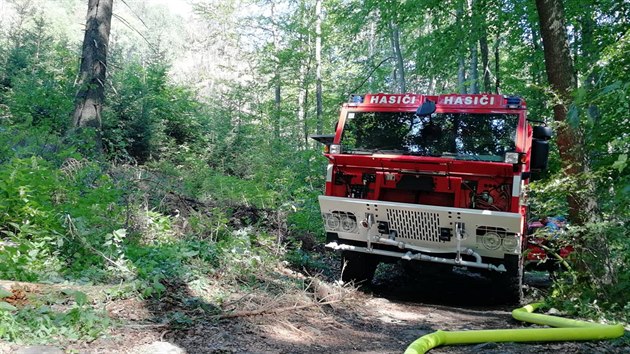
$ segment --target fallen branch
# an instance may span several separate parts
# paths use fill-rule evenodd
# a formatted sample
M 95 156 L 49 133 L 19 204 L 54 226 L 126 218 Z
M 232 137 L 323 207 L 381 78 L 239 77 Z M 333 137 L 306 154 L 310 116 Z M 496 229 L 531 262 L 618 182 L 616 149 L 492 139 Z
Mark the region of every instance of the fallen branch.
M 212 319 L 226 319 L 242 317 L 246 317 L 264 315 L 275 314 L 294 310 L 298 310 L 311 307 L 327 305 L 343 301 L 341 300 L 330 300 L 332 301 L 312 303 L 305 305 L 285 307 L 268 309 L 263 309 L 248 311 L 244 311 L 219 315 L 211 316 Z

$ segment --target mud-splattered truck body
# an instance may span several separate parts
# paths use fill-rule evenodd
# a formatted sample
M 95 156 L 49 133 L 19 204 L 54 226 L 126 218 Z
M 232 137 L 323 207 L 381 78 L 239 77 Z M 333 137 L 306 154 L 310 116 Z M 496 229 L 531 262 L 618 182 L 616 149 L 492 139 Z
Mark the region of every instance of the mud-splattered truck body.
M 398 259 L 453 265 L 486 272 L 497 279 L 508 295 L 520 298 L 527 212 L 524 191 L 532 169 L 544 169 L 547 163 L 549 129 L 541 126 L 533 127 L 528 123 L 525 103 L 521 98 L 498 95 L 448 95 L 430 96 L 415 94 L 380 94 L 352 95 L 350 101 L 343 105 L 334 135 L 314 137 L 326 145 L 325 155 L 328 159 L 325 194 L 318 197 L 327 235 L 327 248 L 341 251 L 345 265 L 342 275 L 344 280 L 371 280 L 378 262 Z

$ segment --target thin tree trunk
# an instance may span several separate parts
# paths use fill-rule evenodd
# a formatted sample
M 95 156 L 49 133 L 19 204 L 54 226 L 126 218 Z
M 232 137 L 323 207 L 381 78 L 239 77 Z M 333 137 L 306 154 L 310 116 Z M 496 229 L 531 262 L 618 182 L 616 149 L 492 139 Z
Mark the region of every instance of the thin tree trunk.
M 490 70 L 489 67 L 489 57 L 488 38 L 486 19 L 484 14 L 482 20 L 481 31 L 479 39 L 479 44 L 481 55 L 482 64 L 483 88 L 484 93 L 490 93 L 491 91 Z
M 281 88 L 280 79 L 277 73 L 274 78 L 275 84 L 274 91 L 275 95 L 274 104 L 274 119 L 273 123 L 274 139 L 280 139 L 280 133 L 281 99 Z
M 458 54 L 458 90 L 460 94 L 466 94 L 466 86 L 465 61 L 464 52 L 460 47 Z M 463 13 L 463 0 L 459 0 L 457 5 L 456 14 L 456 21 L 457 27 L 460 33 L 460 37 L 464 38 L 464 32 L 462 31 L 463 19 L 462 21 Z
M 431 95 L 435 94 L 435 90 L 436 80 L 434 76 L 432 74 L 429 79 L 429 84 L 427 93 L 430 95 Z
M 304 105 L 306 93 L 305 82 L 306 73 L 305 64 L 300 64 L 299 81 L 300 84 L 297 103 L 297 123 L 304 126 L 305 118 L 305 107 Z M 306 139 L 302 140 L 302 137 L 298 137 L 302 134 L 298 134 L 297 140 L 300 147 L 305 148 L 307 143 Z
M 486 1 L 479 1 L 478 4 L 479 8 L 478 13 L 478 21 L 480 22 L 479 33 L 479 49 L 481 52 L 481 60 L 483 88 L 483 92 L 488 93 L 492 91 L 490 80 L 490 53 L 488 49 L 488 20 L 486 15 L 487 11 L 488 5 Z
M 96 132 L 96 145 L 98 150 L 102 150 L 101 133 L 101 113 L 105 97 L 104 92 L 106 77 L 108 45 L 111 23 L 113 0 L 88 0 L 87 20 L 83 44 L 80 72 L 78 79 L 78 90 L 75 97 L 75 106 L 72 118 L 72 126 L 78 128 L 94 128 Z
M 460 53 L 458 59 L 458 90 L 460 94 L 466 94 L 467 92 L 466 87 L 465 66 L 465 59 L 463 53 Z
M 315 8 L 316 14 L 316 54 L 315 52 L 316 60 L 316 123 L 317 125 L 316 130 L 317 134 L 322 134 L 323 128 L 323 113 L 322 80 L 322 61 L 321 57 L 322 47 L 322 33 L 321 29 L 322 19 L 322 0 L 316 0 Z
M 478 41 L 477 39 L 480 33 L 483 24 L 480 16 L 483 15 L 478 8 L 479 5 L 477 1 L 473 0 L 468 0 L 468 9 L 470 12 L 470 23 L 471 21 L 470 42 L 470 88 L 469 93 L 474 94 L 479 94 L 479 89 L 478 54 Z
M 576 176 L 583 171 L 584 165 L 582 139 L 579 129 L 568 124 L 567 119 L 568 108 L 571 103 L 571 94 L 576 86 L 573 74 L 573 65 L 566 33 L 564 9 L 561 0 L 535 0 L 540 21 L 540 26 L 544 49 L 545 64 L 548 80 L 557 97 L 557 101 L 553 108 L 555 121 L 559 123 L 557 137 L 557 144 L 564 171 L 567 176 Z M 579 225 L 583 224 L 585 220 L 584 213 L 586 206 L 580 194 L 574 189 L 568 192 L 567 200 L 569 207 L 569 217 L 571 221 Z
M 541 75 L 543 70 L 540 65 L 541 64 L 538 60 L 534 60 L 532 64 L 532 79 L 535 84 L 540 85 L 542 82 Z M 534 54 L 535 55 L 541 51 L 540 42 L 539 31 L 534 24 L 531 24 L 532 38 L 532 42 L 533 46 Z
M 596 24 L 592 14 L 594 13 L 592 4 L 589 4 L 581 16 L 581 46 L 582 58 L 585 62 L 583 66 L 585 75 L 583 84 L 584 88 L 588 91 L 592 90 L 596 82 L 597 70 L 596 61 L 599 59 L 600 47 L 595 44 L 594 37 L 594 31 Z M 589 117 L 594 120 L 599 119 L 599 110 L 595 104 L 590 104 L 588 110 Z
M 470 93 L 475 94 L 479 93 L 478 76 L 478 57 L 477 42 L 473 41 L 471 45 L 471 52 L 470 75 Z
M 298 114 L 297 121 L 302 124 L 303 130 L 303 135 L 299 142 L 305 149 L 308 145 L 308 127 L 306 115 L 308 104 L 307 106 L 308 96 L 308 77 L 310 69 L 309 67 L 310 63 L 306 60 L 302 60 L 300 65 L 299 80 L 300 85 L 298 97 Z M 307 51 L 309 47 L 310 49 L 310 45 L 307 45 Z
M 368 47 L 369 59 L 368 63 L 369 67 L 374 67 L 375 63 L 374 62 L 374 58 L 376 51 L 376 42 L 377 44 L 376 35 L 376 20 L 375 22 L 371 15 L 369 19 L 370 22 Z M 374 88 L 374 79 L 372 75 L 368 79 L 368 92 L 373 92 Z
M 401 51 L 400 40 L 400 31 L 397 25 L 391 20 L 390 25 L 391 39 L 392 49 L 396 62 L 397 78 L 398 86 L 397 88 L 399 93 L 406 93 L 406 83 L 404 69 L 404 61 L 403 56 Z
M 281 89 L 280 66 L 280 40 L 277 26 L 274 22 L 273 33 L 273 40 L 275 60 L 275 67 L 273 79 L 274 91 L 274 106 L 272 123 L 273 127 L 274 147 L 278 142 L 280 137 L 281 113 Z M 271 19 L 275 18 L 275 5 L 272 1 L 271 12 Z
M 498 94 L 500 93 L 500 83 L 501 85 L 500 76 L 500 54 L 499 50 L 500 42 L 500 38 L 499 33 L 497 33 L 496 38 L 494 49 L 495 65 L 495 93 Z

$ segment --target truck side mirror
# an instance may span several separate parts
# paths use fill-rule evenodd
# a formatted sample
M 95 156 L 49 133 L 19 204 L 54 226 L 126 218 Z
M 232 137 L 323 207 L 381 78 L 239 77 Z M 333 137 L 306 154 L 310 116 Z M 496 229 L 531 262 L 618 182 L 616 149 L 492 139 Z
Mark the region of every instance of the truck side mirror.
M 416 115 L 421 116 L 421 117 L 428 116 L 435 112 L 436 108 L 435 102 L 432 101 L 427 99 L 416 111 Z
M 535 139 L 532 142 L 530 170 L 537 170 L 541 171 L 546 169 L 548 164 L 549 146 L 548 141 Z
M 537 170 L 541 171 L 546 169 L 548 165 L 549 145 L 548 141 L 552 136 L 552 132 L 551 128 L 544 126 L 533 126 L 533 136 L 531 153 L 531 157 L 530 170 Z
M 551 139 L 553 133 L 551 128 L 544 126 L 534 126 L 533 129 L 533 138 L 535 139 L 546 140 L 544 141 Z

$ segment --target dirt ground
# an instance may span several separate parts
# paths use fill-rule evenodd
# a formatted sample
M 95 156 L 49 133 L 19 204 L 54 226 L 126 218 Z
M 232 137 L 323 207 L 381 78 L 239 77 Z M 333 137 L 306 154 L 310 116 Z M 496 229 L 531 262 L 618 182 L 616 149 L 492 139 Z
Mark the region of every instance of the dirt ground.
M 511 306 L 496 305 L 489 284 L 469 274 L 454 274 L 449 277 L 434 278 L 426 277 L 412 279 L 393 268 L 383 267 L 370 287 L 360 290 L 342 290 L 343 301 L 320 306 L 309 306 L 261 315 L 241 316 L 229 319 L 210 319 L 179 328 L 155 320 L 155 313 L 173 311 L 165 300 L 156 305 L 133 299 L 119 300 L 108 304 L 107 309 L 111 316 L 120 320 L 109 336 L 90 343 L 74 343 L 60 349 L 70 353 L 119 353 L 142 354 L 225 353 L 401 353 L 418 337 L 437 330 L 458 330 L 520 328 L 532 327 L 511 319 Z M 489 343 L 436 348 L 431 353 L 630 353 L 630 347 L 621 340 L 593 342 L 516 343 Z M 527 275 L 526 280 L 529 297 L 539 296 L 549 282 L 542 275 Z M 0 345 L 0 352 L 15 353 L 20 347 L 5 343 Z M 295 304 L 285 303 L 288 309 Z

